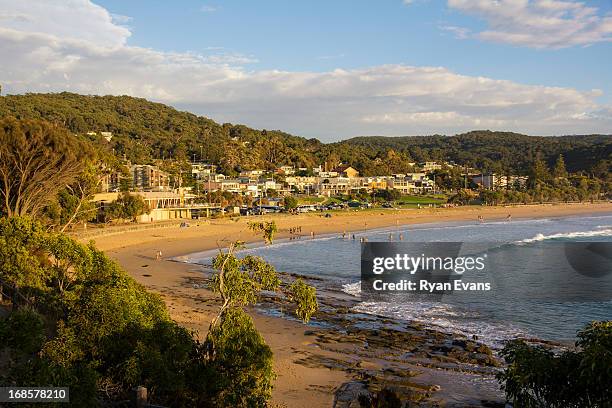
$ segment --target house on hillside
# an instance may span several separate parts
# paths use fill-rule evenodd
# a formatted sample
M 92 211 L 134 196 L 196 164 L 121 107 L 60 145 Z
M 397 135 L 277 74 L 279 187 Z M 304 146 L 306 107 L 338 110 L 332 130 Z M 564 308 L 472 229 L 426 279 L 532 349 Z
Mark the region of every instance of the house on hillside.
M 337 173 L 339 177 L 341 177 L 354 178 L 359 176 L 359 171 L 358 171 L 349 165 L 342 165 L 333 169 L 332 171 Z
M 431 172 L 435 170 L 439 170 L 442 169 L 442 164 L 433 161 L 429 161 L 427 162 L 421 163 L 420 167 L 422 168 L 424 172 Z
M 292 166 L 281 166 L 275 170 L 277 174 L 291 175 L 295 174 L 295 168 Z

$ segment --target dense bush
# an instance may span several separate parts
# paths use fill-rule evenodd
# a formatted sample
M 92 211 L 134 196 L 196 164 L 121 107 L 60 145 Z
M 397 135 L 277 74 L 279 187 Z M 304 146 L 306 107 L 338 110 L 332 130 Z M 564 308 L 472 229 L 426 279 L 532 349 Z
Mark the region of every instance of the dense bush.
M 171 321 L 161 297 L 147 291 L 130 277 L 115 263 L 91 245 L 85 246 L 62 234 L 46 232 L 36 223 L 26 218 L 0 218 L 0 279 L 10 285 L 17 285 L 23 305 L 0 321 L 0 352 L 8 352 L 9 360 L 0 362 L 0 383 L 24 386 L 69 386 L 71 403 L 76 406 L 99 406 L 105 401 L 124 401 L 133 387 L 141 385 L 147 386 L 151 402 L 174 407 L 243 406 L 264 407 L 271 394 L 273 376 L 271 351 L 255 328 L 250 317 L 237 307 L 226 310 L 211 331 L 205 344 L 200 344 L 188 330 Z M 265 263 L 251 260 L 252 270 L 260 277 L 272 272 Z
M 509 401 L 517 407 L 526 408 L 588 408 L 609 407 L 612 403 L 612 321 L 590 323 L 578 334 L 577 351 L 566 351 L 557 354 L 541 346 L 532 346 L 522 341 L 513 341 L 507 344 L 502 352 L 508 366 L 498 377 Z

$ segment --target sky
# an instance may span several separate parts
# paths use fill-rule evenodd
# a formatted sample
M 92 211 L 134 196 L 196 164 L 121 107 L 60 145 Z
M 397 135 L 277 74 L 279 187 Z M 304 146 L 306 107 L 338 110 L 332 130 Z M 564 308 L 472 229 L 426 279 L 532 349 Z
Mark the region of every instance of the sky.
M 302 1 L 270 0 L 250 1 L 76 0 L 0 0 L 0 82 L 3 94 L 70 91 L 86 94 L 132 95 L 167 104 L 222 122 L 240 123 L 263 129 L 279 129 L 301 136 L 333 141 L 360 135 L 402 135 L 453 134 L 476 129 L 504 130 L 536 135 L 612 133 L 612 0 L 583 1 L 559 0 L 367 0 Z

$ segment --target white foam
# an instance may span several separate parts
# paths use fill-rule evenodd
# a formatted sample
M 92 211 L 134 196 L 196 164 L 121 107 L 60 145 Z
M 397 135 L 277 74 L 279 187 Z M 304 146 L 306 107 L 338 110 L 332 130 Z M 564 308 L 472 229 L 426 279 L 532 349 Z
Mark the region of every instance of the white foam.
M 590 237 L 601 236 L 612 236 L 612 229 L 602 229 L 600 230 L 586 231 L 582 231 L 566 233 L 561 233 L 546 235 L 540 233 L 533 237 L 514 242 L 517 244 L 520 244 L 537 242 L 546 240 L 570 238 Z
M 480 319 L 475 312 L 466 313 L 448 304 L 436 302 L 414 302 L 398 304 L 383 302 L 363 302 L 353 307 L 353 311 L 361 313 L 376 315 L 399 319 L 419 322 L 447 333 L 463 335 L 467 337 L 477 336 L 479 340 L 494 348 L 502 348 L 505 341 L 526 335 L 526 333 L 512 325 L 486 322 Z
M 361 281 L 342 285 L 342 291 L 348 294 L 356 297 L 360 295 L 361 291 Z

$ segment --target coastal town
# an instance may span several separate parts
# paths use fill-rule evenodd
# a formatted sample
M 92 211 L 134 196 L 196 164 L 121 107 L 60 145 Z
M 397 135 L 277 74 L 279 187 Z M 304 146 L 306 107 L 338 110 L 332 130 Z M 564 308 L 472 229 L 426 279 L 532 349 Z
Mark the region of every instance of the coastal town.
M 190 163 L 190 172 L 174 174 L 161 170 L 158 165 L 125 163 L 124 171 L 104 175 L 92 200 L 98 207 L 98 219 L 105 219 L 105 209 L 124 191 L 142 197 L 150 212 L 140 214 L 136 221 L 145 223 L 179 218 L 196 219 L 219 214 L 230 214 L 253 215 L 285 211 L 304 212 L 335 209 L 369 207 L 376 204 L 376 194 L 383 207 L 393 208 L 392 200 L 406 196 L 440 196 L 449 192 L 436 185 L 436 173 L 453 169 L 458 170 L 466 186 L 476 191 L 524 188 L 528 180 L 527 176 L 484 174 L 472 168 L 457 165 L 452 162 L 438 162 L 408 163 L 414 172 L 374 176 L 361 176 L 359 171 L 348 163 L 338 163 L 334 166 L 320 165 L 312 168 L 284 165 L 271 170 L 260 169 L 244 170 L 235 176 L 229 176 L 220 172 L 215 164 L 194 161 Z M 303 198 L 291 206 L 285 204 L 285 197 Z
M 610 332 L 610 322 L 590 323 L 607 304 L 599 301 L 587 314 L 570 306 L 559 312 L 576 322 L 569 327 L 544 305 L 502 298 L 494 286 L 471 292 L 469 306 L 442 302 L 432 310 L 411 310 L 413 302 L 367 302 L 357 266 L 361 249 L 369 245 L 483 241 L 509 243 L 493 250 L 505 260 L 524 261 L 539 243 L 578 237 L 610 239 L 609 216 L 611 206 L 610 135 L 547 137 L 481 130 L 450 136 L 366 137 L 333 143 L 213 121 L 144 100 L 128 97 L 101 97 L 64 93 L 0 97 L 5 113 L 0 125 L 0 267 L 0 340 L 6 343 L 11 364 L 0 367 L 0 381 L 16 384 L 50 384 L 69 388 L 74 406 L 105 406 L 136 398 L 163 407 L 268 407 L 270 401 L 284 407 L 377 407 L 373 401 L 386 395 L 402 405 L 447 403 L 451 406 L 503 407 L 506 399 L 515 398 L 499 388 L 515 381 L 513 356 L 520 355 L 527 375 L 536 368 L 529 363 L 542 344 L 563 348 L 562 342 L 596 329 L 595 345 Z M 519 263 L 509 265 L 510 294 L 534 276 L 557 276 L 559 265 L 544 263 L 534 270 Z M 607 402 L 606 378 L 584 392 Z M 31 360 L 42 367 L 40 378 L 27 376 Z M 485 304 L 501 317 L 486 318 L 479 308 Z M 23 349 L 23 337 L 46 340 Z M 82 372 L 94 379 L 84 389 L 79 382 Z M 245 366 L 236 369 L 236 357 L 249 356 Z M 116 371 L 113 367 L 133 367 L 135 375 Z M 533 346 L 521 343 L 525 333 L 537 343 Z M 590 355 L 580 352 L 571 357 L 587 361 Z M 606 282 L 593 288 L 606 296 Z M 496 301 L 482 301 L 489 291 Z M 551 252 L 543 260 L 562 258 Z M 468 325 L 458 316 L 471 315 Z M 63 356 L 85 356 L 66 361 Z M 576 375 L 569 366 L 568 379 Z
M 0 407 L 209 408 L 612 408 L 612 74 L 612 5 L 612 0 L 282 1 L 236 1 L 0 0 Z

